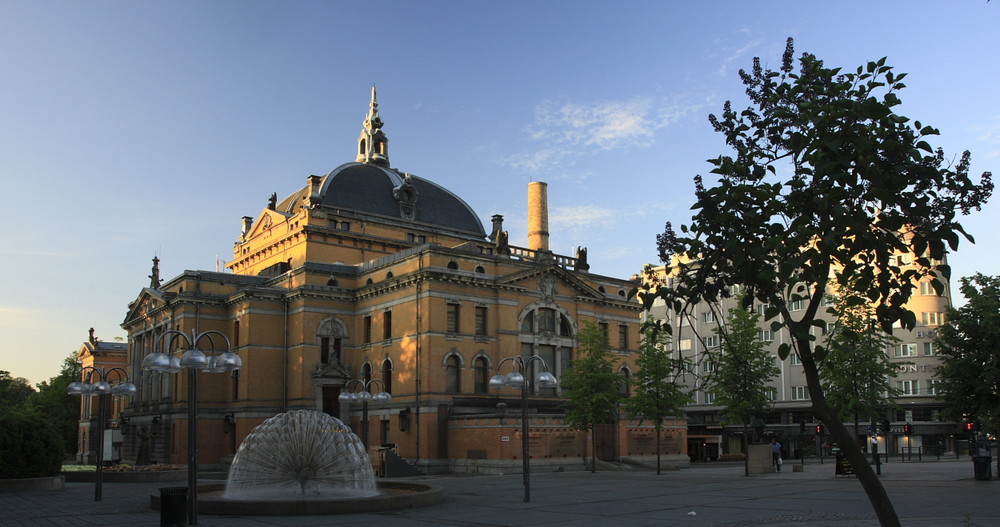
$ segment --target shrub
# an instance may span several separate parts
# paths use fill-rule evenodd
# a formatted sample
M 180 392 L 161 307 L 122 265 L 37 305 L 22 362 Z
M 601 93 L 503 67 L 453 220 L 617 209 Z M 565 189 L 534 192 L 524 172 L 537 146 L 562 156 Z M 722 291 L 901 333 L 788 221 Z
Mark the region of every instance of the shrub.
M 13 412 L 0 417 L 0 479 L 27 478 L 55 476 L 60 473 L 63 456 L 63 446 L 59 430 L 40 415 L 28 412 Z

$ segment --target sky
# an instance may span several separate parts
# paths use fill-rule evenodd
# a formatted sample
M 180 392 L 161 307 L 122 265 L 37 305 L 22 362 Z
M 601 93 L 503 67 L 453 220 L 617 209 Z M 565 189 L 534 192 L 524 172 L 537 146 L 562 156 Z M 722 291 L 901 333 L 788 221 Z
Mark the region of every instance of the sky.
M 273 191 L 280 199 L 354 157 L 372 86 L 376 85 L 392 166 L 443 185 L 466 201 L 489 229 L 491 215 L 503 214 L 512 245 L 527 246 L 526 194 L 529 181 L 548 182 L 551 249 L 567 256 L 586 246 L 592 273 L 626 279 L 657 259 L 654 239 L 668 220 L 676 226 L 690 221 L 695 175 L 710 176 L 707 160 L 730 152 L 707 120 L 730 99 L 737 109 L 749 105 L 737 73 L 759 55 L 765 65 L 778 66 L 787 36 L 795 39 L 796 54 L 812 52 L 829 65 L 851 69 L 882 57 L 908 80 L 898 112 L 941 130 L 931 142 L 955 159 L 970 149 L 973 173 L 1000 169 L 1000 62 L 995 49 L 1000 3 L 982 0 L 841 2 L 521 1 L 118 1 L 0 0 L 0 191 L 8 227 L 0 245 L 0 368 L 35 384 L 57 375 L 64 359 L 81 346 L 92 326 L 101 340 L 120 338 L 127 307 L 148 283 L 152 257 L 159 256 L 161 277 L 169 279 L 188 269 L 210 270 L 231 259 L 242 216 L 258 216 Z M 1000 196 L 962 222 L 979 243 L 962 245 L 950 258 L 954 277 L 1000 273 L 995 231 L 1000 217 Z

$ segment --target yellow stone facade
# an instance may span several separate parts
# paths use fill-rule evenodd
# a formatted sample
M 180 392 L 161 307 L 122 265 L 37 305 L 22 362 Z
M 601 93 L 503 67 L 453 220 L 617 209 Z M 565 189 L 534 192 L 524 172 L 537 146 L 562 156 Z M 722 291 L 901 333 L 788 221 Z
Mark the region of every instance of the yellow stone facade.
M 558 377 L 570 366 L 580 328 L 588 320 L 605 328 L 625 376 L 635 371 L 641 307 L 626 297 L 634 282 L 590 273 L 584 248 L 574 257 L 553 254 L 545 243 L 532 249 L 509 246 L 501 215 L 493 216 L 490 233 L 462 200 L 426 179 L 389 168 L 387 144 L 374 93 L 358 146 L 358 158 L 323 176 L 307 176 L 304 186 L 279 202 L 275 195 L 256 218 L 245 218 L 228 267 L 232 272 L 188 271 L 161 284 L 155 262 L 150 283 L 131 304 L 123 326 L 129 334 L 128 362 L 140 391 L 128 412 L 132 424 L 148 426 L 153 435 L 152 460 L 183 464 L 186 454 L 188 373 L 164 374 L 141 371 L 142 359 L 150 353 L 176 347 L 169 338 L 158 338 L 170 329 L 196 335 L 212 330 L 224 334 L 243 360 L 243 369 L 231 374 L 197 373 L 199 460 L 204 465 L 225 465 L 250 430 L 277 412 L 313 408 L 342 419 L 373 447 L 392 444 L 397 454 L 426 472 L 502 472 L 520 469 L 520 394 L 516 390 L 488 388 L 489 377 L 509 371 L 511 355 L 540 355 Z M 534 390 L 529 397 L 533 464 L 556 469 L 581 468 L 591 448 L 586 435 L 563 425 L 560 388 Z M 609 428 L 597 452 L 607 460 L 629 455 L 647 456 L 649 427 L 625 420 Z M 686 463 L 685 424 L 681 421 L 667 423 L 665 459 Z M 356 393 L 366 380 L 373 393 L 384 389 L 393 395 L 388 403 L 342 404 L 337 397 L 345 390 Z M 532 194 L 540 231 L 548 231 L 543 190 Z M 199 348 L 222 351 L 226 344 L 216 335 L 199 340 Z M 136 453 L 136 440 L 126 437 L 125 460 Z

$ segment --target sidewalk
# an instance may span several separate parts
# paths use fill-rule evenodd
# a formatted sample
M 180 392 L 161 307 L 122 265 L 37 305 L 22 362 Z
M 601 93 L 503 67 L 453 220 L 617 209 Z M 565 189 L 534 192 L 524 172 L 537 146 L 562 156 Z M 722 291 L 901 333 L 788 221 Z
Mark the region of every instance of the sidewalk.
M 445 502 L 431 507 L 376 513 L 333 516 L 248 517 L 199 515 L 199 525 L 210 527 L 318 526 L 329 525 L 414 527 L 451 526 L 599 526 L 603 527 L 688 526 L 874 526 L 879 525 L 858 481 L 852 477 L 834 477 L 834 464 L 807 463 L 803 472 L 784 472 L 745 478 L 741 464 L 696 464 L 691 468 L 657 475 L 651 471 L 537 473 L 531 475 L 531 503 L 523 502 L 522 476 L 429 476 L 410 479 L 445 488 Z M 883 464 L 881 478 L 903 523 L 909 527 L 980 526 L 1000 525 L 1000 481 L 975 481 L 972 462 L 966 459 Z M 149 509 L 149 495 L 165 484 L 103 484 L 103 502 L 93 502 L 94 484 L 68 483 L 63 490 L 0 494 L 0 526 L 111 526 L 150 527 L 159 525 L 159 512 Z

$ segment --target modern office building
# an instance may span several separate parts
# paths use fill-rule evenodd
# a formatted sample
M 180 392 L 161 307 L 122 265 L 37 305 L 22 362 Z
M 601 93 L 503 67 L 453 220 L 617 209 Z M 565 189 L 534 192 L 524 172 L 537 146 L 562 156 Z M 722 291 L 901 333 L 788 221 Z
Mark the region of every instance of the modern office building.
M 943 294 L 938 295 L 928 280 L 919 283 L 907 306 L 917 315 L 917 326 L 911 331 L 896 327 L 892 335 L 899 340 L 886 348 L 886 354 L 897 366 L 897 375 L 891 382 L 900 394 L 880 417 L 889 421 L 889 429 L 878 436 L 880 452 L 893 454 L 928 454 L 960 448 L 962 436 L 957 423 L 943 420 L 940 414 L 945 404 L 936 398 L 936 368 L 939 362 L 934 345 L 938 327 L 944 322 L 944 313 L 950 304 L 950 286 L 946 282 Z M 737 301 L 734 296 L 713 307 L 705 303 L 692 306 L 686 313 L 671 313 L 660 299 L 649 315 L 660 320 L 669 320 L 676 337 L 671 344 L 678 357 L 688 362 L 690 371 L 681 376 L 683 381 L 694 392 L 695 402 L 685 407 L 688 426 L 688 450 L 693 461 L 715 460 L 724 454 L 741 452 L 742 430 L 740 426 L 720 424 L 720 407 L 714 403 L 714 394 L 703 389 L 700 381 L 716 367 L 708 351 L 719 351 L 721 343 L 716 330 Z M 828 438 L 816 433 L 822 424 L 812 415 L 806 381 L 796 354 L 792 353 L 784 361 L 778 358 L 777 349 L 783 343 L 791 343 L 787 328 L 775 333 L 761 315 L 759 338 L 764 342 L 780 372 L 769 386 L 774 410 L 762 417 L 766 432 L 780 437 L 788 456 L 793 456 L 797 450 L 814 456 L 825 443 L 829 452 Z M 870 416 L 862 416 L 857 441 L 866 449 L 871 446 Z M 653 275 L 669 286 L 671 278 L 665 275 L 664 267 L 652 268 Z M 899 266 L 913 265 L 911 259 L 905 254 L 896 258 Z M 822 308 L 820 315 L 830 326 L 834 318 Z M 805 308 L 804 303 L 791 302 L 790 308 L 793 312 Z M 822 343 L 824 330 L 812 328 L 817 340 Z M 904 434 L 906 425 L 912 426 L 910 435 Z M 763 315 L 763 306 L 756 305 L 755 309 Z

